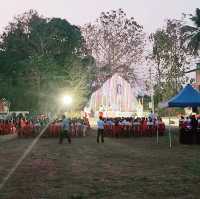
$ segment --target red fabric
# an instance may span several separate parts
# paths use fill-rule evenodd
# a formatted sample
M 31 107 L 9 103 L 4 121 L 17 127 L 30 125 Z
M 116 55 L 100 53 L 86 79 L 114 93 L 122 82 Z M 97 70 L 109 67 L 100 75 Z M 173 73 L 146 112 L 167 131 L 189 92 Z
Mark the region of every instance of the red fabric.
M 145 121 L 147 120 L 143 121 L 142 128 L 142 135 L 147 135 L 147 131 L 148 127 L 147 125 L 147 121 Z
M 121 131 L 121 127 L 119 125 L 115 125 L 114 124 L 113 129 L 112 133 L 113 131 L 113 136 L 119 136 Z

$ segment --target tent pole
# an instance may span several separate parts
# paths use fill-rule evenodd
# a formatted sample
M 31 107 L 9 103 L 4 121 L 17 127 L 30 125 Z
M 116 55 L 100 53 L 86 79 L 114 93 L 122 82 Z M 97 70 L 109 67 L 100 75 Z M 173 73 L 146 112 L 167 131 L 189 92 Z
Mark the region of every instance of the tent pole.
M 157 119 L 156 123 L 157 121 L 156 127 L 157 125 L 157 138 L 156 143 L 159 144 L 159 132 L 158 131 L 159 123 Z
M 172 147 L 172 142 L 171 133 L 171 129 L 170 116 L 170 110 L 168 115 L 169 117 L 169 133 L 168 131 L 169 137 L 169 146 L 171 150 Z

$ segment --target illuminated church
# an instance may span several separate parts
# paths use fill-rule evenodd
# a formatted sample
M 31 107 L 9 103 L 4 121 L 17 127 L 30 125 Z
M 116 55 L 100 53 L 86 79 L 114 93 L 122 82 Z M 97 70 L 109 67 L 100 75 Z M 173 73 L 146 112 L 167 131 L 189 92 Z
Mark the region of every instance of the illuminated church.
M 110 117 L 123 116 L 131 116 L 138 111 L 139 104 L 134 94 L 134 90 L 127 81 L 117 74 L 115 74 L 103 84 L 103 86 L 93 93 L 90 99 L 88 110 L 96 115 L 100 112 L 104 112 L 104 116 Z

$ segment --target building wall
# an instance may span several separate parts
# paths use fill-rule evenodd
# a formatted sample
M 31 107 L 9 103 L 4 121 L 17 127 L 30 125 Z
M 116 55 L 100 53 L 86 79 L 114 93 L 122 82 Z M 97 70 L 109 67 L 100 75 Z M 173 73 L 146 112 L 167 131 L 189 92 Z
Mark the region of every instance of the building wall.
M 194 87 L 198 90 L 200 91 L 200 70 L 196 70 L 196 81 L 193 85 L 193 87 Z M 200 65 L 197 64 L 197 69 L 200 69 Z

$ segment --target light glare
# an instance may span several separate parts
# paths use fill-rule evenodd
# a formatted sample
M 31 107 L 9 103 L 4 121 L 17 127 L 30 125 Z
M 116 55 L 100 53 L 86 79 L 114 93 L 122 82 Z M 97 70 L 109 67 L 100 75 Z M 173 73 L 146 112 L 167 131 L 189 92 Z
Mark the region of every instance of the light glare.
M 63 96 L 63 103 L 64 105 L 68 105 L 72 103 L 72 97 L 70 96 Z

